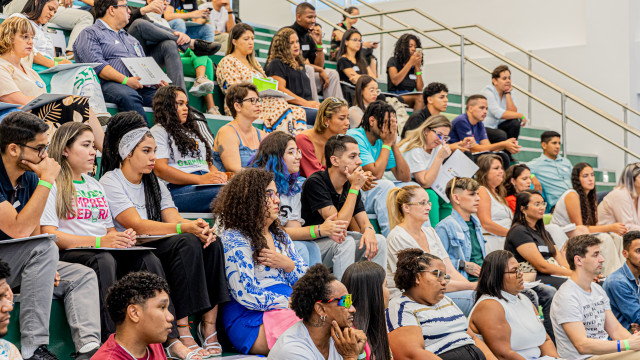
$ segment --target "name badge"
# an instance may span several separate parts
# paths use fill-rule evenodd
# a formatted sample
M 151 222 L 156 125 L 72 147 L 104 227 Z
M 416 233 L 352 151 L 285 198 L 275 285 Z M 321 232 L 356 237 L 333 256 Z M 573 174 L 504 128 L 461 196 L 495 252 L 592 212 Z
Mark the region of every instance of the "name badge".
M 358 66 L 356 64 L 352 69 L 357 72 L 360 72 L 360 70 Z
M 136 54 L 138 57 L 142 57 L 142 55 L 141 51 L 139 47 L 140 46 L 136 44 L 135 46 L 134 44 L 134 49 L 136 53 Z
M 45 86 L 45 84 L 39 81 L 37 81 L 35 82 L 38 87 L 40 88 L 44 88 Z
M 549 251 L 548 247 L 546 246 L 538 246 L 538 250 L 542 253 L 548 253 Z
M 193 8 L 193 4 L 184 4 L 184 9 L 187 10 L 192 10 Z
M 310 48 L 308 44 L 303 44 L 301 47 L 302 51 L 306 51 L 310 50 Z
M 414 74 L 409 74 L 409 79 L 412 80 L 416 80 L 417 78 L 418 77 Z

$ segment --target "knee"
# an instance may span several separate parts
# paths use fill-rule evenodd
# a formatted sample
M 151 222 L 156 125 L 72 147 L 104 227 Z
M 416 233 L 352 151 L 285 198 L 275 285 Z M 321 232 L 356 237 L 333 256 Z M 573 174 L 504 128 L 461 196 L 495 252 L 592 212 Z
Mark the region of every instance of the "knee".
M 55 242 L 48 240 L 42 240 L 33 248 L 33 252 L 37 253 L 45 259 L 51 262 L 56 264 L 59 260 L 59 250 Z
M 327 75 L 330 80 L 337 80 L 339 79 L 339 75 L 337 71 L 333 69 L 325 69 L 325 71 Z
M 165 54 L 169 54 L 173 55 L 174 54 L 178 54 L 178 46 L 176 42 L 172 40 L 165 40 L 160 42 L 157 46 L 159 46 L 162 53 Z
M 175 237 L 172 244 L 174 249 L 191 253 L 196 254 L 202 254 L 202 248 L 201 243 L 199 239 L 196 235 L 188 233 L 189 234 L 182 234 Z
M 104 251 L 102 252 L 98 252 L 93 258 L 92 264 L 94 262 L 97 266 L 102 267 L 107 267 L 110 269 L 114 269 L 115 271 L 116 265 L 116 261 L 112 254 L 108 252 Z
M 78 10 L 81 12 L 78 15 L 76 25 L 90 26 L 93 24 L 94 20 L 93 15 L 87 11 L 82 10 Z
M 349 236 L 346 236 L 344 241 L 340 244 L 338 244 L 338 251 L 341 253 L 352 253 L 355 259 L 356 242 L 354 238 L 353 237 L 348 235 Z

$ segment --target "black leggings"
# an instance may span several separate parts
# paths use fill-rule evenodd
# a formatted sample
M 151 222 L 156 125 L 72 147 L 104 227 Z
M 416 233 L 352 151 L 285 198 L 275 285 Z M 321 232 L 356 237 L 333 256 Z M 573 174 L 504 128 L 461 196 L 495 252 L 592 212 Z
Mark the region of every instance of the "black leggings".
M 477 346 L 473 345 L 465 345 L 460 347 L 459 347 L 437 355 L 443 360 L 486 360 L 486 358 L 482 352 Z

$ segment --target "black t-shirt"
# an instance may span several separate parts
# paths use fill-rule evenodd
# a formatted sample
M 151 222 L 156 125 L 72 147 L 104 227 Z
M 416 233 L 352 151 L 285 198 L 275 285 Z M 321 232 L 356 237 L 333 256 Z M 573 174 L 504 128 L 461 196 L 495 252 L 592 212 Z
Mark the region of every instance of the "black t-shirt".
M 398 72 L 405 66 L 400 64 L 399 64 L 395 57 L 391 57 L 387 63 L 388 91 L 414 91 L 416 88 L 416 81 L 415 68 L 412 66 L 410 70 L 400 84 L 394 85 L 390 78 L 389 71 L 389 67 L 395 67 Z
M 1 157 L 0 158 L 0 203 L 7 201 L 15 208 L 17 212 L 21 211 L 30 199 L 36 188 L 39 180 L 37 176 L 34 172 L 28 171 L 17 179 L 17 190 L 13 187 L 7 173 Z M 0 230 L 0 245 L 4 239 L 5 241 L 12 238 Z
M 284 63 L 279 59 L 275 59 L 269 62 L 265 68 L 265 72 L 267 76 L 276 76 L 280 77 L 286 81 L 286 88 L 295 94 L 307 100 L 312 100 L 310 80 L 303 69 L 294 69 Z
M 302 188 L 301 205 L 301 215 L 305 222 L 305 226 L 322 224 L 325 220 L 319 212 L 320 209 L 333 205 L 339 212 L 345 202 L 350 188 L 349 180 L 344 184 L 342 193 L 338 194 L 333 186 L 327 170 L 318 171 L 311 175 L 304 183 Z M 365 211 L 360 192 L 357 197 L 356 203 L 353 214 L 354 216 L 359 213 Z
M 521 245 L 529 243 L 535 243 L 543 258 L 547 259 L 553 256 L 552 255 L 550 250 L 539 232 L 527 226 L 519 224 L 509 230 L 506 236 L 505 245 L 505 249 L 513 253 L 518 262 L 525 262 L 526 260 L 523 256 L 518 253 L 516 249 Z M 553 241 L 551 237 L 547 232 L 547 236 Z
M 426 106 L 423 109 L 412 113 L 412 114 L 406 122 L 404 126 L 401 134 L 401 138 L 404 139 L 407 131 L 415 129 L 419 127 L 424 121 L 431 116 L 431 114 Z
M 295 23 L 290 27 L 295 30 L 297 34 L 299 39 L 301 52 L 304 59 L 308 59 L 310 63 L 314 63 L 316 58 L 317 48 L 315 41 L 311 35 L 308 28 L 306 29 L 296 23 Z
M 197 0 L 170 0 L 170 1 L 169 5 L 173 7 L 175 12 L 191 12 L 197 10 L 198 10 L 198 5 Z
M 344 57 L 340 57 L 337 62 L 337 70 L 339 74 L 340 77 L 340 81 L 344 81 L 350 83 L 349 79 L 343 70 L 346 69 L 353 68 L 353 70 L 357 73 L 361 75 L 366 74 L 362 71 L 365 69 L 360 69 L 355 63 L 351 62 L 348 58 Z

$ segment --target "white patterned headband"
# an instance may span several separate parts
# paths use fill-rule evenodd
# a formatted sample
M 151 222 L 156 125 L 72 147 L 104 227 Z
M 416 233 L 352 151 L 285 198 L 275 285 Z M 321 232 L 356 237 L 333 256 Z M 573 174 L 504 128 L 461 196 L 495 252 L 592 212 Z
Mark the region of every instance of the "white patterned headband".
M 121 138 L 118 149 L 119 154 L 123 161 L 127 157 L 133 150 L 145 135 L 150 132 L 148 128 L 138 128 L 128 132 Z

